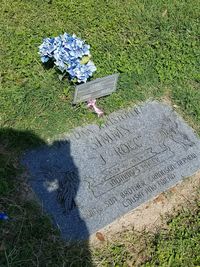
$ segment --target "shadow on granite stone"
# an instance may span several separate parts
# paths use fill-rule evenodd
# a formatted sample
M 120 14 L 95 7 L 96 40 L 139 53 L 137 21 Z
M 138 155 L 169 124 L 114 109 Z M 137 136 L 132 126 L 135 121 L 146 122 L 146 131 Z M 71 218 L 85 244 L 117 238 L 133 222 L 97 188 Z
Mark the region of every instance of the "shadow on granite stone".
M 51 215 L 55 227 L 57 226 L 60 231 L 62 236 L 67 242 L 72 240 L 73 246 L 70 255 L 70 262 L 76 262 L 80 266 L 93 266 L 89 247 L 87 240 L 82 243 L 78 241 L 86 240 L 90 236 L 86 225 L 79 215 L 79 210 L 77 205 L 75 199 L 79 186 L 79 176 L 78 169 L 75 165 L 70 153 L 70 143 L 67 141 L 55 142 L 51 145 L 46 144 L 45 142 L 33 133 L 29 131 L 17 131 L 9 128 L 0 130 L 0 153 L 2 154 L 1 161 L 5 162 L 8 160 L 4 157 L 9 157 L 12 152 L 18 157 L 25 152 L 25 156 L 22 161 L 24 165 L 28 168 L 30 176 L 29 181 L 38 198 L 40 203 L 46 212 Z M 15 178 L 16 174 L 13 169 L 11 176 Z M 3 183 L 0 182 L 0 190 Z M 26 153 L 27 149 L 30 151 Z M 34 150 L 29 150 L 34 148 Z

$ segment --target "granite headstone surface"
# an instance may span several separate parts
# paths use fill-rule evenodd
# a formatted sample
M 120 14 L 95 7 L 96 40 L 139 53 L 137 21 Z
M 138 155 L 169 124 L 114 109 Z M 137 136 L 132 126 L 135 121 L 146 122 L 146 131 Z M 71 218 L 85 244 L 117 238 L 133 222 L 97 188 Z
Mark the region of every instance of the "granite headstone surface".
M 92 125 L 74 130 L 70 135 L 63 136 L 63 139 L 29 152 L 25 154 L 22 161 L 30 173 L 29 182 L 47 213 L 51 215 L 55 223 L 59 228 L 63 237 L 67 240 L 74 240 L 87 239 L 92 233 L 112 222 L 119 217 L 135 208 L 142 203 L 173 186 L 185 177 L 190 176 L 200 169 L 200 140 L 190 127 L 167 105 L 153 101 L 131 109 L 119 111 L 110 115 L 103 126 Z
M 73 104 L 76 104 L 80 102 L 83 102 L 94 99 L 104 96 L 108 95 L 116 91 L 117 82 L 119 75 L 120 74 L 114 74 L 102 78 L 98 78 L 92 81 L 88 82 L 84 84 L 78 85 L 75 88 L 75 92 L 73 102 Z

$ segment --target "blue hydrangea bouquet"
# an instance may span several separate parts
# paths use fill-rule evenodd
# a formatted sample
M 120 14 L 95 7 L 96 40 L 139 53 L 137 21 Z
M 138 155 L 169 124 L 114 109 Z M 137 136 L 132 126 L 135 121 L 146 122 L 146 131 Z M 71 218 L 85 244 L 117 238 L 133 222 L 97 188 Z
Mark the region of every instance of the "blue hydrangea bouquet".
M 52 60 L 57 67 L 64 75 L 68 73 L 71 80 L 79 83 L 83 82 L 86 83 L 87 79 L 91 77 L 96 70 L 95 64 L 91 61 L 90 45 L 86 44 L 85 41 L 78 38 L 75 34 L 71 35 L 67 33 L 65 33 L 57 37 L 51 38 L 45 38 L 42 43 L 39 47 L 39 53 L 41 57 L 41 62 L 46 63 Z

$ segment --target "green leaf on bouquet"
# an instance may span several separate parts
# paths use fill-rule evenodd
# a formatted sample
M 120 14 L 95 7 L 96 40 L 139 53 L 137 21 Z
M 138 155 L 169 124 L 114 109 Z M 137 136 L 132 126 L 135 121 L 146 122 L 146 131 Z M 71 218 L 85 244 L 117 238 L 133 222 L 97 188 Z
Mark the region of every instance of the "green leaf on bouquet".
M 91 57 L 92 56 L 84 56 L 80 62 L 82 64 L 87 64 Z

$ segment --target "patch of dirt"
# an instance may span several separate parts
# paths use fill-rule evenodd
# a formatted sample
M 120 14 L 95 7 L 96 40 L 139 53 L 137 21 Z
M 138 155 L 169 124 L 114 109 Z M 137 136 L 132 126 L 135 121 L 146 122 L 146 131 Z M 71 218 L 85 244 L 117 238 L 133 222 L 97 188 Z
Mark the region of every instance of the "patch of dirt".
M 141 205 L 137 208 L 126 214 L 109 225 L 103 228 L 98 231 L 104 238 L 103 240 L 98 238 L 98 234 L 93 234 L 90 239 L 90 244 L 96 246 L 102 245 L 106 242 L 111 241 L 117 238 L 122 232 L 135 230 L 141 232 L 145 230 L 149 232 L 157 232 L 161 227 L 165 228 L 167 220 L 171 215 L 175 214 L 179 211 L 184 207 L 190 207 L 194 202 L 198 195 L 198 192 L 200 188 L 200 171 L 190 178 L 186 178 L 175 186 L 164 192 L 155 197 L 149 201 Z

